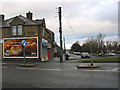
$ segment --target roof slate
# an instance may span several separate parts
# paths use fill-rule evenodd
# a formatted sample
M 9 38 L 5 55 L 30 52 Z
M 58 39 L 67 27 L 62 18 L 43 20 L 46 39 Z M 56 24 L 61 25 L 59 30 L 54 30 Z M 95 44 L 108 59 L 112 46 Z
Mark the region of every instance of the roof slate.
M 42 19 L 36 20 L 32 20 L 28 19 L 21 15 L 17 16 L 6 20 L 1 24 L 3 25 L 0 25 L 0 27 L 10 27 L 10 23 L 17 17 L 18 18 L 25 23 L 23 24 L 26 25 L 36 25 L 41 24 L 45 21 Z

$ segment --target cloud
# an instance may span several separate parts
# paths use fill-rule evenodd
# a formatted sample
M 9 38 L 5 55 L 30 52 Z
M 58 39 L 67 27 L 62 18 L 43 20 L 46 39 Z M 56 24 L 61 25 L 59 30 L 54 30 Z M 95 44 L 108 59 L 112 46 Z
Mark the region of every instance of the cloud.
M 79 32 L 79 35 L 86 35 L 93 34 L 94 35 L 96 33 L 101 33 L 99 32 L 107 34 L 109 31 L 109 34 L 113 33 L 111 34 L 117 34 L 118 33 L 117 30 L 118 32 L 117 28 L 117 24 L 112 22 L 108 20 L 100 21 L 93 18 L 85 17 L 82 17 L 78 18 L 73 18 L 69 19 L 69 22 L 72 28 L 77 35 Z M 67 29 L 71 29 L 66 27 L 66 25 L 68 24 L 63 24 L 63 27 L 65 27 L 64 29 L 64 33 L 68 34 L 69 35 L 75 34 L 72 32 L 72 31 L 68 33 L 66 32 L 70 31 Z
M 24 16 L 27 16 L 25 15 L 28 11 L 32 11 L 34 16 L 33 19 L 40 19 L 45 18 L 46 22 L 46 26 L 55 33 L 55 39 L 58 44 L 59 42 L 59 20 L 57 16 L 58 16 L 58 10 L 55 8 L 59 8 L 57 7 L 62 6 L 62 23 L 63 37 L 66 37 L 66 44 L 69 49 L 71 45 L 78 40 L 82 43 L 83 41 L 84 43 L 85 38 L 88 38 L 92 36 L 96 37 L 98 33 L 102 33 L 106 35 L 108 37 L 117 36 L 118 32 L 118 0 L 100 0 L 102 1 L 96 0 L 69 0 L 71 1 L 63 0 L 56 0 L 58 1 L 53 0 L 49 1 L 43 0 L 37 1 L 39 0 L 29 0 L 29 2 L 24 0 L 17 1 L 15 0 L 2 0 L 0 3 L 2 7 L 2 9 L 1 13 L 4 13 L 6 19 L 21 14 Z

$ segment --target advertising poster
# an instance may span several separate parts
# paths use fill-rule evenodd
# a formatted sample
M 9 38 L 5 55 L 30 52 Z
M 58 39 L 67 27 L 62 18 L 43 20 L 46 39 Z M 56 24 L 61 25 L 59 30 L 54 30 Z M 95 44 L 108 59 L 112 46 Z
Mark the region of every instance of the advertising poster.
M 25 58 L 38 58 L 38 38 L 36 37 L 26 37 L 24 38 L 4 38 L 3 51 L 3 57 L 6 58 L 23 58 L 23 49 L 22 45 L 23 43 L 22 44 L 23 40 L 26 40 L 27 44 L 27 46 L 25 48 Z

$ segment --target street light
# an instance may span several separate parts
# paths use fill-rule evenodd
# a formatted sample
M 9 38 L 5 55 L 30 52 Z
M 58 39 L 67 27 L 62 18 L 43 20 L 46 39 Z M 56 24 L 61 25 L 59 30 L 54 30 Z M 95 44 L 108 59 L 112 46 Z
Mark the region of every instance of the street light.
M 92 42 L 93 38 L 92 40 L 93 36 L 90 40 L 90 50 L 91 56 L 90 54 L 91 65 L 77 65 L 77 68 L 98 68 L 100 66 L 96 65 L 93 65 L 93 60 L 92 47 Z
M 90 41 L 90 54 L 91 52 L 90 58 L 91 62 L 91 66 L 93 66 L 93 59 L 92 48 L 92 40 L 93 36 Z
M 98 68 L 99 66 L 98 65 L 94 65 L 93 67 L 93 60 L 92 47 L 92 42 L 93 38 L 92 40 L 93 36 L 90 40 L 90 50 L 91 56 L 90 54 L 91 65 L 77 65 L 77 68 Z

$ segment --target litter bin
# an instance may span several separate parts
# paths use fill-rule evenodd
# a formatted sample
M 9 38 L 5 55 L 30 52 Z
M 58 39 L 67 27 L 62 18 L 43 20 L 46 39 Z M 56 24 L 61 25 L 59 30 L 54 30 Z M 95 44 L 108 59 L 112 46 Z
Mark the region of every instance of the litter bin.
M 69 55 L 67 53 L 65 56 L 66 61 L 67 60 L 69 60 Z

